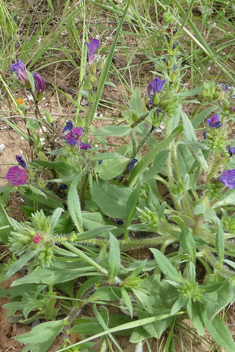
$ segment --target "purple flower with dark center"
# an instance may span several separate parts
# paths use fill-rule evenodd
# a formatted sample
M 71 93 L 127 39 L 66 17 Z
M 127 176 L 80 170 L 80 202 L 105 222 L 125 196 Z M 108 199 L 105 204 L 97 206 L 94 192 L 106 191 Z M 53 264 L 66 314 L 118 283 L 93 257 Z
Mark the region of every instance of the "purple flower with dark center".
M 216 113 L 212 118 L 208 119 L 207 122 L 210 128 L 217 128 L 217 129 L 221 127 L 222 125 L 222 124 L 218 115 Z
M 16 159 L 19 165 L 23 167 L 25 169 L 27 169 L 27 167 L 26 163 L 24 159 L 21 155 L 16 155 Z
M 235 155 L 235 147 L 230 147 L 229 146 L 228 151 L 231 157 L 234 153 Z
M 6 179 L 9 181 L 11 181 L 13 186 L 16 186 L 25 184 L 28 178 L 28 176 L 25 170 L 24 169 L 20 169 L 19 166 L 14 166 L 12 167 L 11 167 L 6 175 Z
M 127 169 L 127 173 L 130 173 L 133 169 L 135 165 L 136 162 L 137 164 L 138 160 L 134 158 L 132 158 L 129 164 Z
M 235 169 L 231 169 L 233 170 L 228 170 L 226 171 L 222 174 L 221 175 L 218 179 L 219 182 L 221 182 L 226 186 L 232 189 L 235 187 Z
M 67 131 L 71 131 L 73 128 L 73 124 L 71 120 L 67 121 L 65 126 L 62 131 L 63 133 Z
M 87 41 L 86 43 L 88 48 L 88 54 L 89 64 L 91 64 L 94 58 L 94 54 L 96 50 L 97 50 L 100 45 L 100 43 L 98 39 L 94 38 L 92 39 L 90 45 Z
M 26 86 L 27 88 L 31 88 L 30 81 L 29 83 L 28 73 L 26 69 L 26 65 L 21 62 L 21 60 L 18 60 L 17 63 L 13 64 L 11 68 L 12 71 L 15 72 L 16 75 L 18 80 L 20 81 L 22 85 Z
M 33 76 L 35 83 L 35 99 L 37 100 L 41 100 L 42 98 L 42 94 L 44 93 L 45 87 L 45 82 L 42 76 L 36 72 L 31 75 Z

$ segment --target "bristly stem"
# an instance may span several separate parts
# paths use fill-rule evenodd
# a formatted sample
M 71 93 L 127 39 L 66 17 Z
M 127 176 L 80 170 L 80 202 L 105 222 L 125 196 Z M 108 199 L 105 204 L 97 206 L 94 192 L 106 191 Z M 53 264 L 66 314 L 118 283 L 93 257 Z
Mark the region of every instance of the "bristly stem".
M 87 172 L 83 179 L 82 185 L 81 189 L 80 198 L 81 209 L 84 210 L 85 207 L 84 200 L 86 188 L 87 183 L 88 179 L 88 172 Z
M 131 132 L 129 134 L 132 144 L 132 149 L 133 149 L 131 158 L 135 158 L 136 154 L 137 154 L 136 151 L 136 144 L 133 132 L 133 130 L 131 130 Z
M 155 128 L 156 127 L 152 126 L 148 133 L 146 135 L 140 142 L 136 150 L 136 155 L 132 157 L 135 157 L 143 146 L 150 136 L 153 131 L 154 131 Z
M 168 175 L 169 189 L 173 202 L 175 206 L 176 210 L 180 211 L 181 210 L 181 206 L 179 201 L 176 201 L 175 196 L 172 191 L 172 187 L 174 186 L 174 182 L 172 166 L 172 153 L 170 153 L 167 160 L 167 167 Z M 170 136 L 169 135 L 170 121 L 169 117 L 167 120 L 166 127 L 166 137 Z

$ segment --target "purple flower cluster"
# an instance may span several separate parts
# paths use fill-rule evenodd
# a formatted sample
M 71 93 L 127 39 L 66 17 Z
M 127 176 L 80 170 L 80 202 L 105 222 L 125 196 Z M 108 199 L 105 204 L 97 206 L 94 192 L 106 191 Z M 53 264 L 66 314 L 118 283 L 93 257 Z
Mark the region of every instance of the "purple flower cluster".
M 11 182 L 13 186 L 17 186 L 22 185 L 26 183 L 28 179 L 27 170 L 26 172 L 27 168 L 24 158 L 21 156 L 17 156 L 16 154 L 16 159 L 20 166 L 22 166 L 24 169 L 19 168 L 19 166 L 14 166 L 10 168 L 6 175 L 6 179 Z
M 21 62 L 21 60 L 18 60 L 17 63 L 13 64 L 11 68 L 12 72 L 15 72 L 17 78 L 21 83 L 22 85 L 27 87 L 28 89 L 32 89 L 29 78 L 29 73 L 26 68 L 26 65 Z M 34 95 L 35 93 L 35 99 L 38 101 L 42 99 L 42 94 L 44 93 L 45 87 L 45 82 L 42 76 L 36 72 L 35 71 L 32 75 L 34 79 L 35 86 L 35 90 Z
M 86 42 L 88 49 L 88 56 L 89 64 L 91 65 L 94 59 L 94 54 L 96 50 L 97 50 L 100 45 L 100 43 L 98 39 L 94 38 L 91 41 L 91 43 Z
M 207 120 L 207 122 L 210 128 L 215 128 L 219 129 L 222 125 L 222 124 L 218 115 L 216 114 L 214 115 L 213 116 L 213 117 Z
M 26 88 L 30 88 L 31 87 L 28 76 L 28 73 L 26 69 L 26 65 L 21 62 L 21 60 L 18 60 L 17 63 L 13 64 L 11 68 L 12 72 L 15 72 L 16 75 L 18 80 L 20 81 L 22 85 L 28 87 Z
M 232 170 L 227 170 L 222 174 L 221 175 L 218 179 L 218 181 L 223 183 L 226 186 L 232 189 L 235 188 L 235 169 L 230 169 Z
M 154 99 L 155 94 L 157 94 L 163 89 L 165 84 L 168 79 L 166 79 L 160 80 L 157 76 L 153 81 L 149 83 L 148 88 L 148 98 L 150 98 L 149 103 L 153 105 Z
M 69 131 L 68 133 L 61 137 L 66 140 L 66 142 L 70 145 L 74 145 L 76 144 L 79 149 L 87 150 L 92 148 L 90 144 L 85 143 L 80 140 L 81 134 L 82 136 L 83 131 L 81 127 L 77 127 L 73 128 L 73 124 L 71 120 L 68 120 L 66 124 L 62 131 L 62 133 Z

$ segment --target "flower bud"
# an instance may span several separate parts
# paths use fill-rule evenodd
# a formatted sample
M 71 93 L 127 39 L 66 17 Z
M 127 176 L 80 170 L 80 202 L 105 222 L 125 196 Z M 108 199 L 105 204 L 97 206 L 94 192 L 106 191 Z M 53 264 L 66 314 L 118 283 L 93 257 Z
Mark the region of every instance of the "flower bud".
M 88 100 L 91 104 L 92 103 L 95 101 L 95 93 L 94 92 L 90 90 L 88 93 Z

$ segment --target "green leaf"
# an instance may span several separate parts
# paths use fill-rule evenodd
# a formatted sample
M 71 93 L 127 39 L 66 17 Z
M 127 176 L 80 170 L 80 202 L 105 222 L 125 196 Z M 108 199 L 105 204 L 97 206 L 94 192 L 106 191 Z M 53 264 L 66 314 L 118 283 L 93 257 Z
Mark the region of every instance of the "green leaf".
M 106 180 L 110 180 L 120 175 L 125 169 L 130 160 L 129 158 L 121 157 L 123 158 L 115 159 L 111 159 L 103 160 L 102 164 L 98 165 L 98 163 L 95 167 L 95 171 L 101 179 Z
M 200 307 L 198 302 L 194 302 L 194 304 L 190 299 L 189 302 L 187 304 L 187 309 L 189 316 L 190 319 L 194 327 L 196 328 L 199 335 L 202 336 L 204 335 L 204 326 L 200 311 Z
M 126 219 L 126 204 L 132 190 L 128 188 L 121 187 L 117 185 L 112 185 L 105 181 L 100 179 L 98 184 L 91 179 L 90 180 L 90 185 L 92 198 L 95 203 L 99 206 L 103 213 L 111 217 L 122 219 Z
M 123 125 L 121 126 L 108 126 L 102 127 L 94 132 L 93 133 L 94 136 L 110 136 L 121 137 L 126 135 L 133 129 L 128 125 Z
M 3 243 L 6 244 L 7 244 L 10 233 L 12 229 L 6 216 L 3 212 L 0 212 L 0 237 Z
M 116 153 L 99 153 L 101 154 L 97 154 L 92 157 L 91 160 L 103 160 L 103 161 L 107 159 L 125 159 L 125 158 L 122 154 Z
M 55 209 L 55 210 L 50 218 L 50 230 L 53 231 L 57 224 L 62 212 L 65 211 L 62 208 L 59 208 Z
M 140 89 L 136 87 L 132 94 L 130 101 L 130 106 L 131 110 L 137 113 L 141 113 L 143 110 L 143 108 L 141 100 L 141 94 Z
M 132 303 L 130 297 L 128 293 L 125 289 L 126 288 L 121 288 L 122 299 L 124 303 L 128 309 L 130 313 L 131 319 L 133 316 L 133 308 Z
M 44 167 L 48 169 L 55 170 L 64 176 L 71 176 L 71 174 L 74 174 L 73 179 L 77 174 L 78 173 L 76 169 L 72 166 L 71 165 L 61 161 L 57 162 L 56 161 L 52 162 L 40 160 L 36 160 L 30 163 L 30 164 L 37 167 L 38 164 L 40 167 Z
M 22 268 L 24 265 L 36 255 L 38 254 L 39 250 L 34 250 L 36 251 L 31 251 L 26 253 L 19 258 L 10 268 L 6 274 L 5 279 L 9 278 Z
M 161 270 L 168 279 L 178 283 L 184 283 L 185 281 L 184 279 L 174 267 L 167 258 L 167 257 L 158 250 L 153 248 L 150 248 Z
M 160 172 L 162 168 L 165 164 L 168 158 L 170 151 L 171 150 L 162 150 L 162 151 L 158 153 L 154 160 L 153 164 L 145 175 L 143 179 L 143 181 L 147 181 L 152 178 Z
M 192 120 L 192 124 L 194 128 L 198 127 L 208 116 L 210 113 L 216 109 L 218 108 L 216 106 L 212 106 L 204 110 L 200 113 Z
M 188 301 L 188 299 L 184 297 L 179 297 L 172 307 L 171 312 L 172 315 L 175 315 L 179 310 L 185 306 Z
M 110 234 L 110 241 L 109 260 L 109 283 L 112 283 L 114 279 L 118 273 L 120 266 L 120 249 L 118 241 L 112 234 L 111 232 Z
M 132 220 L 136 213 L 136 206 L 138 205 L 139 201 L 139 190 L 137 187 L 130 195 L 127 201 L 126 210 L 126 216 L 125 231 L 124 229 L 125 235 L 130 224 Z
M 42 323 L 33 328 L 30 332 L 13 338 L 15 339 L 15 340 L 21 343 L 34 345 L 35 346 L 38 344 L 44 343 L 45 341 L 49 341 L 53 342 L 56 337 L 62 330 L 65 324 L 63 319 L 58 321 L 53 321 Z M 46 350 L 41 350 L 42 352 Z
M 83 176 L 85 176 L 88 170 L 88 166 L 86 166 L 83 170 L 74 180 L 71 185 L 69 189 L 68 196 L 67 205 L 68 203 L 68 209 L 72 219 L 79 232 L 83 232 L 82 222 L 82 218 L 80 202 L 78 193 L 77 189 L 77 185 L 80 180 L 81 180 Z
M 196 253 L 196 246 L 192 235 L 190 231 L 186 226 L 182 232 L 181 231 L 180 238 L 180 243 L 183 249 L 190 257 L 193 263 L 195 263 Z
M 35 131 L 39 129 L 40 127 L 39 123 L 37 123 L 39 122 L 32 119 L 28 119 L 27 124 L 26 122 L 26 127 L 30 130 Z
M 42 196 L 47 199 L 47 198 L 46 194 L 37 188 L 35 187 L 31 184 L 27 187 L 33 192 L 33 193 L 37 195 Z
M 181 115 L 182 117 L 184 129 L 184 133 L 185 139 L 189 146 L 192 144 L 193 144 L 193 146 L 192 150 L 194 153 L 194 155 L 195 157 L 204 169 L 206 172 L 208 168 L 208 166 L 200 148 L 197 145 L 198 143 L 196 135 L 192 123 L 189 119 L 187 115 L 182 111 Z
M 214 209 L 225 206 L 229 205 L 233 205 L 235 201 L 235 190 L 231 190 L 233 191 L 232 194 L 230 194 L 225 198 L 215 203 L 212 207 L 212 209 Z
M 199 94 L 202 89 L 201 87 L 196 87 L 198 88 L 195 88 L 191 90 L 186 90 L 186 91 L 175 94 L 174 96 L 181 97 L 187 97 Z
M 181 125 L 173 131 L 171 135 L 166 138 L 144 156 L 134 168 L 131 173 L 129 177 L 129 181 L 130 187 L 133 187 L 137 182 L 140 175 L 145 168 L 157 157 L 156 155 L 166 148 L 173 139 L 181 133 L 183 129 Z
M 202 318 L 206 328 L 216 343 L 217 343 L 228 352 L 234 352 L 235 350 L 235 343 L 230 333 L 226 327 L 222 322 L 218 316 L 215 316 L 211 322 L 207 317 L 206 312 L 201 306 L 201 312 Z

